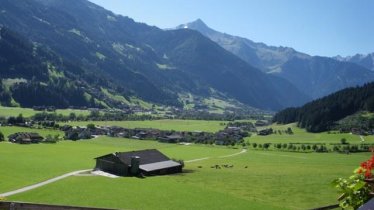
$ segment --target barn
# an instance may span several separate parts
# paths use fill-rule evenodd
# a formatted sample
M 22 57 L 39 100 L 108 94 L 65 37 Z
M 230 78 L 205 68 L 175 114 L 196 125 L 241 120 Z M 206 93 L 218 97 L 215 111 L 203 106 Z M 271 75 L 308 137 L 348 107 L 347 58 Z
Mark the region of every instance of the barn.
M 37 143 L 41 142 L 44 138 L 37 133 L 21 132 L 17 132 L 19 133 L 12 134 L 8 136 L 9 141 L 15 143 L 26 144 Z
M 142 174 L 147 176 L 152 175 L 161 175 L 177 173 L 182 172 L 182 165 L 178 162 L 171 160 L 166 156 L 159 151 L 155 149 L 150 149 L 146 150 L 143 150 L 127 152 L 118 152 L 102 156 L 95 158 L 96 162 L 95 170 L 100 170 L 109 173 L 121 176 L 136 176 Z

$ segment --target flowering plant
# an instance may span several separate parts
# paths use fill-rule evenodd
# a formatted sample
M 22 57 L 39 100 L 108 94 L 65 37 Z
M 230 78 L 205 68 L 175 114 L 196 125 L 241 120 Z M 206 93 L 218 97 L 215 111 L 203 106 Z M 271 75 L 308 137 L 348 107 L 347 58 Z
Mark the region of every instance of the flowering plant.
M 346 179 L 344 178 L 339 178 L 333 181 L 333 185 L 341 191 L 342 195 L 338 198 L 340 207 L 347 208 L 351 207 L 355 209 L 359 208 L 361 206 L 365 203 L 372 197 L 373 181 L 373 177 L 372 170 L 374 166 L 374 154 L 370 159 L 362 163 L 361 163 L 360 167 L 355 170 L 353 175 Z
M 374 166 L 374 154 L 370 159 L 364 162 L 362 162 L 360 166 L 355 172 L 359 174 L 364 174 L 364 175 L 367 179 L 372 178 L 372 170 Z

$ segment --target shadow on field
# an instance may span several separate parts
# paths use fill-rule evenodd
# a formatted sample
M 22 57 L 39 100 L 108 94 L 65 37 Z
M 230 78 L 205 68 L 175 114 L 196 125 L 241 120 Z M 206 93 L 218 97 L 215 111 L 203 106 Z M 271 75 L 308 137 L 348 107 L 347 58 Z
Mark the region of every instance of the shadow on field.
M 196 170 L 188 169 L 183 169 L 181 173 L 170 174 L 170 176 L 184 176 L 189 174 L 192 173 L 196 172 Z

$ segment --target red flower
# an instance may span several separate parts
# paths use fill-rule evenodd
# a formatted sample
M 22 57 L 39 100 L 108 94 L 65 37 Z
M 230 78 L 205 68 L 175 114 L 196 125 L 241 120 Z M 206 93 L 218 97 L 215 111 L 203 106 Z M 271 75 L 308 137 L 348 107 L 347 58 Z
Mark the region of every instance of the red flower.
M 372 174 L 371 175 L 371 171 L 367 170 L 366 169 L 365 176 L 366 178 L 370 178 Z
M 360 166 L 362 167 L 356 172 L 359 174 L 363 173 L 364 172 L 365 172 L 365 176 L 366 178 L 370 178 L 372 175 L 371 171 L 374 167 L 374 153 L 370 159 L 366 161 L 361 163 Z

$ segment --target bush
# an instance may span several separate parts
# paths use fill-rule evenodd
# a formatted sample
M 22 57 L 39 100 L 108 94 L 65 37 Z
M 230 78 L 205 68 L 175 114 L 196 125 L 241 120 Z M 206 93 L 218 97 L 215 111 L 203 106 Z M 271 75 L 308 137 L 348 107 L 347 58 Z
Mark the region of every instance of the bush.
M 370 200 L 373 187 L 373 185 L 364 181 L 367 179 L 373 179 L 372 171 L 374 164 L 374 155 L 370 159 L 362 163 L 360 167 L 353 172 L 355 173 L 348 178 L 339 178 L 333 181 L 332 183 L 342 194 L 339 199 L 338 198 L 340 207 L 345 209 L 350 208 L 357 209 L 368 201 Z
M 88 123 L 87 128 L 91 130 L 95 130 L 96 128 L 97 127 L 93 124 L 89 124 Z
M 59 135 L 57 135 L 54 137 L 53 137 L 49 134 L 48 134 L 43 142 L 46 143 L 57 143 L 58 139 L 59 139 Z
M 1 131 L 0 133 L 0 142 L 3 141 L 5 141 L 4 135 Z

